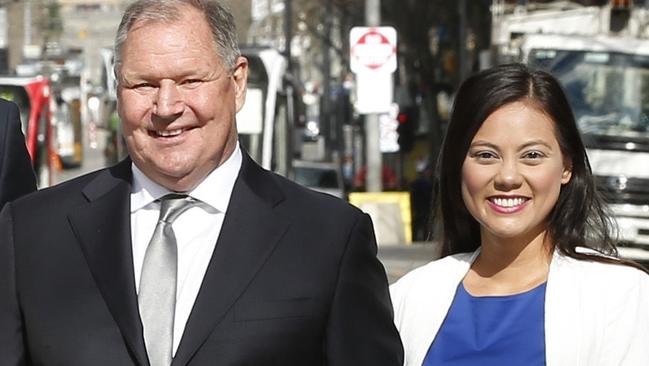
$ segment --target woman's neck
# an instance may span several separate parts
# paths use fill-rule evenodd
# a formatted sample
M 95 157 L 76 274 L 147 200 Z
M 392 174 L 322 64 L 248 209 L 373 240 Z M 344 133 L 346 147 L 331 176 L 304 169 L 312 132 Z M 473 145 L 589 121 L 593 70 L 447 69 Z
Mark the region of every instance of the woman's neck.
M 481 251 L 464 280 L 464 286 L 470 293 L 477 296 L 496 295 L 509 295 L 527 291 L 546 281 L 552 254 L 552 250 L 545 231 L 526 238 L 497 238 L 487 233 L 482 232 Z

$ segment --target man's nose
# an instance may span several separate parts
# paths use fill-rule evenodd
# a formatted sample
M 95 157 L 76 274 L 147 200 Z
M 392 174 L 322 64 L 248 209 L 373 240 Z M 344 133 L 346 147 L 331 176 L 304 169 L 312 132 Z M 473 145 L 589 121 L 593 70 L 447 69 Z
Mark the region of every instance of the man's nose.
M 153 113 L 159 117 L 164 118 L 172 118 L 177 117 L 184 112 L 185 104 L 182 95 L 173 81 L 168 80 L 164 80 L 160 83 L 154 103 Z
M 498 171 L 494 181 L 497 189 L 506 191 L 517 188 L 521 186 L 523 181 L 523 178 L 520 171 L 516 161 L 503 161 Z

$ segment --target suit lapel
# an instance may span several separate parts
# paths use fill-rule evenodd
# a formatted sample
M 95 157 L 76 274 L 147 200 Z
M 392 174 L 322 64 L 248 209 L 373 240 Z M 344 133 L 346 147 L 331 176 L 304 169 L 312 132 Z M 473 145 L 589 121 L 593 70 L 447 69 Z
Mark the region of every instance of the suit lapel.
M 130 230 L 130 203 L 131 177 L 130 160 L 126 160 L 118 165 L 99 174 L 83 191 L 88 203 L 68 215 L 69 221 L 79 241 L 95 281 L 106 303 L 120 330 L 130 352 L 140 365 L 148 365 L 137 304 L 137 298 L 134 279 Z
M 288 221 L 275 213 L 272 208 L 284 198 L 268 173 L 256 165 L 245 153 L 240 174 L 235 185 L 218 241 L 190 316 L 182 339 L 172 365 L 186 365 L 245 289 L 265 262 L 288 227 Z

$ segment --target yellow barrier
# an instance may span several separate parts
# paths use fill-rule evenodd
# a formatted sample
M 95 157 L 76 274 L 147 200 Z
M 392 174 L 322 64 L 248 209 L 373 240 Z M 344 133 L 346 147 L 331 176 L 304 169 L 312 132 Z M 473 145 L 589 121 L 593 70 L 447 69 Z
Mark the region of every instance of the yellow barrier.
M 412 224 L 409 192 L 379 192 L 375 193 L 365 192 L 354 192 L 349 194 L 349 202 L 369 214 L 372 218 L 375 230 L 379 244 L 383 243 L 394 244 L 411 244 L 412 240 Z M 398 230 L 403 230 L 399 232 L 394 232 Z

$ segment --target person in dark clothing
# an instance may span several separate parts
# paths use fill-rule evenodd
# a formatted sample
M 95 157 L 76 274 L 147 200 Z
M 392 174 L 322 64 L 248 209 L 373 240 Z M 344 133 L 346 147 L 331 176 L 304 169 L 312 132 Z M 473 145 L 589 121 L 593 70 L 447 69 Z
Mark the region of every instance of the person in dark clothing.
M 8 202 L 25 194 L 36 190 L 36 182 L 35 177 L 28 152 L 25 145 L 24 135 L 22 134 L 18 108 L 16 104 L 0 98 L 0 209 Z
M 430 213 L 431 211 L 433 186 L 432 181 L 432 172 L 429 165 L 421 162 L 417 167 L 417 177 L 410 185 L 412 220 L 413 241 L 424 241 L 428 239 L 430 235 L 428 228 Z

